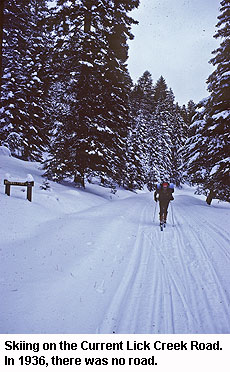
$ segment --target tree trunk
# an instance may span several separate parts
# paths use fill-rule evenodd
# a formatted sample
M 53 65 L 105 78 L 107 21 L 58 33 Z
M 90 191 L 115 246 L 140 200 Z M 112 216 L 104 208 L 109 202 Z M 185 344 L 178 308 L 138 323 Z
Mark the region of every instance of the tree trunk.
M 92 5 L 91 4 L 91 0 L 88 0 L 86 6 L 87 6 L 87 10 L 85 14 L 84 21 L 84 32 L 86 33 L 90 32 L 91 26 L 91 16 L 92 18 L 91 9 Z
M 105 178 L 102 176 L 100 176 L 101 181 L 101 185 L 103 185 L 104 187 L 105 182 Z
M 213 190 L 210 190 L 210 191 L 206 199 L 206 203 L 209 205 L 211 205 L 212 200 L 215 196 L 215 194 Z
M 75 174 L 74 179 L 74 183 L 75 183 L 83 187 L 84 188 L 85 188 L 85 184 L 84 173 L 80 173 L 82 174 Z

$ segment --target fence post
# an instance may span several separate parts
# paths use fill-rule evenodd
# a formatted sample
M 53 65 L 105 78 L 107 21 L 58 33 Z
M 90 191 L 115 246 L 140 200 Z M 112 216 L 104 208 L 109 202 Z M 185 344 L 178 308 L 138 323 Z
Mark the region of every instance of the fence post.
M 11 182 L 5 179 L 4 181 L 5 189 L 5 195 L 6 193 L 9 197 L 10 195 L 10 186 L 26 186 L 27 188 L 27 198 L 31 203 L 32 199 L 32 188 L 34 185 L 34 181 L 19 182 L 15 182 L 11 181 Z
M 27 185 L 27 198 L 31 203 L 32 199 L 32 186 L 29 182 Z
M 5 186 L 5 195 L 6 193 L 9 197 L 10 195 L 10 183 L 9 185 L 8 181 L 6 181 Z

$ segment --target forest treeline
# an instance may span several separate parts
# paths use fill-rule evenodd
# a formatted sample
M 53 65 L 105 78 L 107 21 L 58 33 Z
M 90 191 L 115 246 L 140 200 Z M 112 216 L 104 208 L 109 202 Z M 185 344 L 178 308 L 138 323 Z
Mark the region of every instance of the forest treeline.
M 140 5 L 138 0 L 57 0 L 53 8 L 46 0 L 2 0 L 0 9 L 1 29 L 1 73 L 0 144 L 8 147 L 13 156 L 26 160 L 43 162 L 45 177 L 59 182 L 67 178 L 84 187 L 86 182 L 98 182 L 115 190 L 118 185 L 132 190 L 141 189 L 146 185 L 150 191 L 156 182 L 166 177 L 179 186 L 185 181 L 198 185 L 198 191 L 207 194 L 209 203 L 214 196 L 229 201 L 230 192 L 229 175 L 229 69 L 230 42 L 229 38 L 230 2 L 226 0 L 221 1 L 216 33 L 213 37 L 220 38 L 220 45 L 210 62 L 216 67 L 207 82 L 210 95 L 197 105 L 191 100 L 181 107 L 176 101 L 172 90 L 162 76 L 154 83 L 150 71 L 145 71 L 135 84 L 132 80 L 127 67 L 128 51 L 128 41 L 133 39 L 132 25 L 138 23 L 128 14 Z

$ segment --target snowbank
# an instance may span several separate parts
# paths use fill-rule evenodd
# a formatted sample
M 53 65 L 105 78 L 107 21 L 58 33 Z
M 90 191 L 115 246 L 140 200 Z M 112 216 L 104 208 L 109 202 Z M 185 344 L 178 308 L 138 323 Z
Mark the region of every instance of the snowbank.
M 26 162 L 5 155 L 0 157 L 0 222 L 1 230 L 0 253 L 0 294 L 1 300 L 0 333 L 206 333 L 230 333 L 229 309 L 230 305 L 230 260 L 228 226 L 230 215 L 229 203 L 213 203 L 212 207 L 206 204 L 203 196 L 195 196 L 192 189 L 187 186 L 175 191 L 175 199 L 169 209 L 168 222 L 164 233 L 160 231 L 158 223 L 158 205 L 154 204 L 152 194 L 148 192 L 135 194 L 124 190 L 118 190 L 115 196 L 106 188 L 91 184 L 85 190 L 77 189 L 71 184 L 62 185 L 51 182 L 43 183 L 41 164 Z M 5 195 L 3 181 L 6 172 L 10 174 L 11 179 L 34 180 L 33 203 L 27 202 L 24 187 L 12 187 L 11 196 Z
M 3 146 L 0 146 L 0 156 L 9 156 L 10 157 L 11 156 L 11 152 L 10 151 L 7 147 Z

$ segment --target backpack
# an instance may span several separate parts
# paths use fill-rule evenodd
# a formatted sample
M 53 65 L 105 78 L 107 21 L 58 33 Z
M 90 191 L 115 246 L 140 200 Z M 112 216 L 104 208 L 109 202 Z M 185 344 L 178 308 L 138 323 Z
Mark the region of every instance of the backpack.
M 156 202 L 156 195 L 159 194 L 159 200 L 174 200 L 173 196 L 172 195 L 174 191 L 174 184 L 172 183 L 164 182 L 160 184 L 157 184 L 155 193 L 154 197 Z

